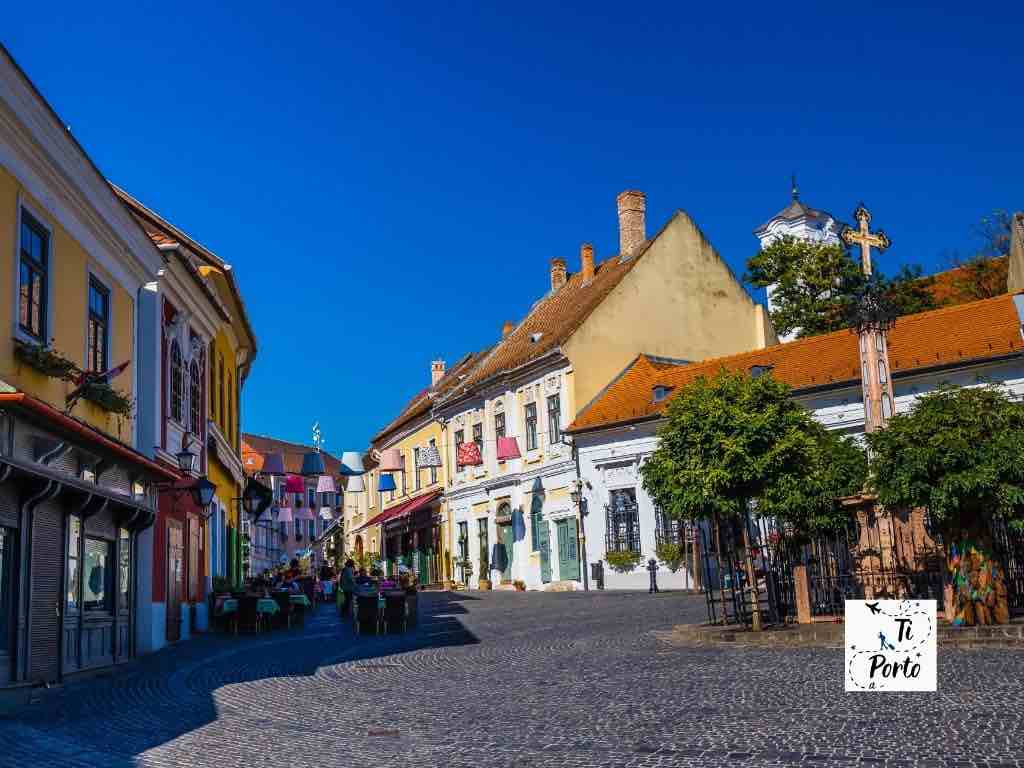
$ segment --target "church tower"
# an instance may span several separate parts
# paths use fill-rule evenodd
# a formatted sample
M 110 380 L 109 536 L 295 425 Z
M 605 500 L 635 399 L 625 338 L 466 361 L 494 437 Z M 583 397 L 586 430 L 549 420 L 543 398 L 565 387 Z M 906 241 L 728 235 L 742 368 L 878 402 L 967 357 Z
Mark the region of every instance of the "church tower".
M 787 236 L 827 244 L 841 245 L 838 233 L 840 225 L 828 212 L 811 208 L 799 200 L 799 191 L 794 177 L 792 181 L 790 203 L 766 222 L 754 230 L 754 235 L 758 238 L 762 249 L 769 245 L 779 238 Z M 774 286 L 769 285 L 766 290 L 769 313 L 773 310 L 772 296 Z M 783 342 L 792 340 L 795 336 L 795 332 L 780 338 Z

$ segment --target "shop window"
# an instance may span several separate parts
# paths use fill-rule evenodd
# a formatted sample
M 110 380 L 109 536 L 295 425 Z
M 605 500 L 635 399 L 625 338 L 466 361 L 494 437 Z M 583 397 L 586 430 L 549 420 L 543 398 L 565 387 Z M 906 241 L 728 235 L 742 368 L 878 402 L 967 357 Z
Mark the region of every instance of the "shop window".
M 80 607 L 81 600 L 79 579 L 81 551 L 81 520 L 73 515 L 69 518 L 68 533 L 68 552 L 66 576 L 66 607 L 68 611 L 77 611 Z
M 127 530 L 119 529 L 119 569 L 118 592 L 118 606 L 120 610 L 129 610 L 129 604 L 131 569 L 131 561 L 130 538 Z
M 537 423 L 537 409 L 535 403 L 530 403 L 525 406 L 524 412 L 525 416 L 525 428 L 526 448 L 528 451 L 535 450 L 538 446 Z
M 19 295 L 19 329 L 44 344 L 47 339 L 46 317 L 47 305 L 49 246 L 49 234 L 43 226 L 23 209 L 21 215 L 20 242 Z
M 112 546 L 110 542 L 86 537 L 83 562 L 82 606 L 86 611 L 111 611 L 113 596 L 113 574 L 111 552 Z
M 607 524 L 606 547 L 607 551 L 624 551 L 641 552 L 638 510 L 634 488 L 612 490 L 607 517 Z
M 463 521 L 458 523 L 458 545 L 459 557 L 462 562 L 469 558 L 469 556 L 468 522 Z
M 108 367 L 107 342 L 109 327 L 109 305 L 110 293 L 108 289 L 94 277 L 90 276 L 88 294 L 87 345 L 87 356 L 86 363 L 88 370 L 96 372 L 106 371 Z
M 181 350 L 178 342 L 175 338 L 171 343 L 169 355 L 170 399 L 171 418 L 180 424 L 184 424 L 184 399 L 183 364 Z
M 489 579 L 489 559 L 488 518 L 480 518 L 478 521 L 478 539 L 480 570 L 479 577 L 485 579 Z

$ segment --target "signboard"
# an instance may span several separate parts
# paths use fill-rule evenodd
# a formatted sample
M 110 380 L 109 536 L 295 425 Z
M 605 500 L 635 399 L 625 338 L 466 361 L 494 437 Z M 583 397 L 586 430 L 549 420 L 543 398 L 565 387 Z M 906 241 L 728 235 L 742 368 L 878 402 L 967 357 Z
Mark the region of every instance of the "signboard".
M 936 600 L 846 600 L 844 688 L 847 692 L 864 691 L 937 691 L 937 645 Z

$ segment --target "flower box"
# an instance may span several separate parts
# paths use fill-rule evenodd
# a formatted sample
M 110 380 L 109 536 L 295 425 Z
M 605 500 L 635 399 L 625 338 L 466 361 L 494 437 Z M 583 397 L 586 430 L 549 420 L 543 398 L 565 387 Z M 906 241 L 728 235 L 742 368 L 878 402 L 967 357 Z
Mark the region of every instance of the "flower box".
M 66 381 L 73 381 L 79 373 L 79 369 L 77 365 L 47 345 L 29 343 L 16 339 L 14 351 L 15 357 L 20 361 L 49 377 Z
M 91 402 L 112 413 L 128 416 L 132 409 L 132 402 L 128 396 L 106 383 L 96 382 L 84 385 L 81 394 L 82 398 Z

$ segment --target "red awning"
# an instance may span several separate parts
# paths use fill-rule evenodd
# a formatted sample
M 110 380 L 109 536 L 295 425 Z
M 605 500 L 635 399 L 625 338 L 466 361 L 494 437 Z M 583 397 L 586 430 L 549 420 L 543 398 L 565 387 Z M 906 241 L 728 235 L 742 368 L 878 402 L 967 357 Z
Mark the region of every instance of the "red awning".
M 404 503 L 386 510 L 373 518 L 355 530 L 357 531 L 392 520 L 409 515 L 414 512 L 422 508 L 441 496 L 442 490 L 435 490 L 416 497 Z

